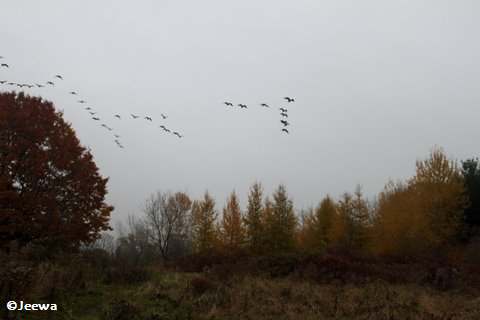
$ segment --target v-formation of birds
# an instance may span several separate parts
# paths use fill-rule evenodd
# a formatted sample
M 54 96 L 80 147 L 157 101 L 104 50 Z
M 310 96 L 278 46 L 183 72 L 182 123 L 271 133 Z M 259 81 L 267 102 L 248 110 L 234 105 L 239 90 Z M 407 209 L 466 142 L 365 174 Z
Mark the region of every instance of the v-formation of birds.
M 43 88 L 46 86 L 55 86 L 55 82 L 51 80 L 47 81 L 43 84 L 39 83 L 22 83 L 12 82 L 5 80 L 0 80 L 0 84 L 15 86 L 19 88 Z M 284 108 L 279 108 L 281 117 L 280 122 L 283 126 L 280 130 L 284 133 L 289 134 L 289 130 L 287 128 L 290 124 L 286 119 L 288 116 L 288 109 Z M 101 119 L 90 105 L 83 108 L 90 114 L 92 120 L 96 121 L 100 121 Z M 158 127 L 165 132 L 177 136 L 179 139 L 184 137 L 180 132 L 171 130 L 162 124 Z M 128 116 L 134 120 L 142 118 L 144 121 L 153 122 L 153 118 L 149 116 L 142 116 L 132 113 Z M 114 141 L 118 147 L 123 149 L 124 147 L 120 140 L 120 135 L 114 133 Z M 115 130 L 103 122 L 100 126 L 111 132 Z M 58 80 L 63 81 L 64 79 L 62 75 L 57 74 L 53 77 L 56 81 Z M 287 96 L 283 98 L 289 103 L 295 102 L 295 99 Z M 236 105 L 241 109 L 248 109 L 248 105 L 241 103 Z M 10 68 L 10 65 L 4 62 L 0 63 L 0 68 Z M 119 113 L 112 116 L 118 120 L 125 119 Z M 78 92 L 73 90 L 68 92 L 71 96 L 79 96 Z M 82 105 L 86 105 L 87 101 L 83 99 L 79 99 L 77 102 Z M 235 107 L 232 102 L 225 101 L 224 104 L 230 107 Z M 266 108 L 270 108 L 270 105 L 263 103 L 259 106 Z M 168 118 L 165 114 L 161 113 L 161 118 L 164 120 Z M 0 60 L 5 57 L 0 56 Z
M 289 130 L 286 128 L 291 124 L 287 121 L 288 115 L 288 109 L 286 108 L 281 107 L 280 109 L 279 107 L 280 115 L 281 117 L 280 122 L 283 126 L 282 125 L 281 131 L 284 133 L 289 134 Z M 240 103 L 236 106 L 241 109 L 248 109 L 248 105 L 241 103 Z M 285 99 L 288 103 L 292 103 L 295 102 L 295 99 L 287 96 L 288 97 L 284 97 L 284 101 Z M 227 107 L 231 107 L 234 108 L 235 106 L 232 102 L 226 101 L 224 103 Z M 270 108 L 270 105 L 266 103 L 261 103 L 260 106 L 266 108 Z
M 0 84 L 18 87 L 19 88 L 42 88 L 46 86 L 55 86 L 55 82 L 51 80 L 47 81 L 43 84 L 35 83 L 34 84 L 28 83 L 22 83 L 12 82 L 5 80 L 0 80 Z M 153 123 L 153 118 L 149 116 L 142 116 L 144 117 L 134 114 L 130 114 L 129 118 L 128 116 L 123 117 L 119 114 L 115 114 L 113 117 L 118 120 L 122 120 L 124 118 L 139 119 L 141 118 L 146 121 Z M 164 125 L 160 125 L 159 128 L 163 130 L 163 132 L 169 133 L 179 138 L 185 137 L 180 132 L 172 130 L 168 128 Z M 90 105 L 83 108 L 90 114 L 92 120 L 97 121 L 101 121 L 101 119 Z M 118 147 L 123 149 L 124 147 L 120 140 L 120 134 L 114 133 L 114 141 Z M 103 122 L 100 126 L 110 132 L 114 132 L 113 128 L 104 123 Z M 63 75 L 57 74 L 53 77 L 55 81 L 59 80 L 64 81 Z M 83 99 L 80 99 L 76 101 L 81 105 L 85 105 L 87 101 Z M 73 96 L 79 96 L 79 93 L 76 91 L 69 91 L 68 93 Z M 1 63 L 0 67 L 5 68 L 11 68 L 7 63 Z M 161 118 L 164 120 L 169 117 L 161 112 Z M 3 59 L 4 57 L 0 55 L 0 59 Z

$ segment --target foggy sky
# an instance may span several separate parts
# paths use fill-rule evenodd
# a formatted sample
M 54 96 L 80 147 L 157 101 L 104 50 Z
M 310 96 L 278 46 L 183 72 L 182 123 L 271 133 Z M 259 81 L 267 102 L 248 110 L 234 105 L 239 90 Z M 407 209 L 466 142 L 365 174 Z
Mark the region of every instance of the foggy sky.
M 108 202 L 115 206 L 113 221 L 123 219 L 129 214 L 140 214 L 145 199 L 156 190 L 187 191 L 192 197 L 200 197 L 206 189 L 216 198 L 219 210 L 233 189 L 238 193 L 244 208 L 248 187 L 256 180 L 261 181 L 268 194 L 280 183 L 285 184 L 298 209 L 314 205 L 327 193 L 336 197 L 361 183 L 366 194 L 373 197 L 389 179 L 404 179 L 414 174 L 415 159 L 426 157 L 434 144 L 443 147 L 450 156 L 461 159 L 480 155 L 480 66 L 479 57 L 480 3 L 474 0 L 448 1 L 433 0 L 363 1 L 278 0 L 134 1 L 2 1 L 0 11 L 0 53 L 11 69 L 0 69 L 0 79 L 23 82 L 46 82 L 59 72 L 66 79 L 53 88 L 27 90 L 53 101 L 73 126 L 82 144 L 90 148 L 102 175 L 110 177 Z M 122 138 L 125 150 L 117 148 L 111 135 L 89 116 L 67 91 L 76 90 Z M 281 134 L 278 107 L 288 106 L 282 99 L 286 95 L 295 97 L 297 102 L 289 106 L 290 135 Z M 158 127 L 162 123 L 185 134 L 185 139 L 165 135 Z M 249 110 L 229 109 L 222 104 L 225 100 L 249 105 Z M 151 116 L 156 124 L 127 118 L 130 113 Z M 273 106 L 272 110 L 263 109 L 258 105 L 265 102 Z M 168 114 L 169 118 L 161 122 L 160 113 Z M 123 120 L 115 120 L 114 113 L 122 114 Z

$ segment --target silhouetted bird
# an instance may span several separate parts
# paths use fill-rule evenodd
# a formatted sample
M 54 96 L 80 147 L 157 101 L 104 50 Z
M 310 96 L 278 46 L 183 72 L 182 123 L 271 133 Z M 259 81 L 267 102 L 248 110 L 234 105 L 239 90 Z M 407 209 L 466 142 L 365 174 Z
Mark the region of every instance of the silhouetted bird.
M 285 128 L 283 128 L 282 131 L 288 134 L 289 134 L 289 131 Z
M 35 85 L 39 88 L 45 87 L 43 86 L 45 85 L 38 84 L 36 83 Z
M 289 122 L 285 120 L 280 120 L 280 121 L 284 126 L 288 126 L 289 124 Z
M 165 119 L 168 117 L 162 113 L 161 112 L 161 116 L 164 120 Z
M 147 116 L 144 118 L 149 121 L 152 121 L 152 118 Z
M 120 138 L 120 135 L 116 134 L 114 134 L 115 139 L 116 138 Z
M 241 108 L 248 108 L 247 105 L 243 104 L 239 104 L 237 105 Z
M 9 68 L 9 65 L 5 63 L 3 63 L 2 62 L 1 67 L 4 67 Z
M 54 86 L 54 83 L 51 81 L 47 81 L 46 83 L 50 85 Z
M 79 100 L 78 103 L 83 104 L 87 102 L 84 100 Z
M 140 117 L 133 114 L 131 114 L 132 118 L 135 119 L 139 118 Z
M 262 107 L 266 107 L 269 108 L 270 106 L 268 104 L 264 103 L 261 104 Z
M 117 114 L 114 116 L 119 119 L 121 119 L 121 116 Z
M 96 112 L 89 112 L 92 116 L 96 114 Z
M 290 103 L 295 101 L 294 98 L 286 97 L 284 97 L 285 101 L 286 99 L 288 103 L 289 102 Z
M 286 117 L 288 118 L 288 114 L 283 112 L 282 111 L 281 116 Z
M 91 110 L 91 107 L 86 107 L 85 110 Z
M 160 125 L 159 127 L 165 130 L 167 128 L 163 125 Z
M 62 76 L 57 74 L 56 76 L 55 74 L 55 78 L 57 78 L 63 80 L 63 77 Z
M 285 108 L 279 108 L 279 109 L 281 112 L 286 113 L 288 110 Z
M 184 137 L 179 133 L 175 131 L 172 133 L 180 138 Z
M 0 84 L 4 84 L 8 81 L 3 80 L 2 81 L 1 79 Z
M 227 106 L 233 106 L 233 103 L 229 102 L 225 102 L 223 103 Z
M 97 121 L 101 119 L 97 117 L 93 117 L 92 119 Z
M 172 131 L 169 129 L 165 129 L 163 130 L 170 133 Z
M 73 91 L 69 92 L 71 95 L 77 95 L 77 92 Z

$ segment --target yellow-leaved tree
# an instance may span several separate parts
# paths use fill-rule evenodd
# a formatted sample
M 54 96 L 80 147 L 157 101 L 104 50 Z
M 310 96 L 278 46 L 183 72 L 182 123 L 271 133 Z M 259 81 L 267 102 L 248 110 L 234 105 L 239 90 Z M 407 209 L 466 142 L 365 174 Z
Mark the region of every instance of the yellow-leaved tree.
M 371 242 L 371 247 L 375 253 L 383 255 L 404 256 L 404 257 L 424 254 L 447 244 L 454 242 L 456 237 L 462 226 L 462 216 L 464 208 L 468 204 L 465 196 L 464 183 L 460 170 L 456 162 L 447 158 L 443 150 L 439 148 L 434 148 L 427 159 L 416 163 L 416 175 L 405 183 L 389 183 L 378 197 L 378 204 L 374 221 L 373 232 L 374 241 Z
M 229 197 L 226 205 L 223 210 L 223 216 L 221 224 L 220 232 L 222 247 L 226 252 L 233 253 L 238 252 L 240 248 L 244 245 L 245 239 L 245 231 L 244 226 L 242 220 L 242 215 L 239 203 L 235 192 L 232 192 Z
M 206 192 L 202 200 L 195 201 L 192 206 L 192 236 L 194 252 L 202 254 L 212 251 L 218 244 L 218 237 L 216 225 L 217 215 L 215 208 L 215 200 Z

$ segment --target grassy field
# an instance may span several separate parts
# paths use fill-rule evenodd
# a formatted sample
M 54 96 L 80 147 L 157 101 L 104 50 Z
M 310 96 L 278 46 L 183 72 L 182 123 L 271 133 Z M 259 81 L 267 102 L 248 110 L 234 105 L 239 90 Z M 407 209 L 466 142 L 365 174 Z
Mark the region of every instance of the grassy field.
M 138 284 L 120 285 L 90 283 L 82 290 L 75 294 L 62 294 L 55 299 L 59 306 L 59 312 L 43 313 L 39 312 L 21 315 L 21 319 L 135 320 L 185 319 L 300 319 L 402 319 L 469 319 L 476 320 L 480 318 L 480 296 L 475 293 L 457 289 L 445 291 L 426 286 L 421 286 L 414 284 L 391 284 L 378 279 L 355 285 L 337 282 L 327 283 L 318 283 L 291 277 L 276 278 L 252 276 L 232 277 L 227 280 L 220 280 L 212 274 L 176 272 L 155 271 L 149 280 Z

